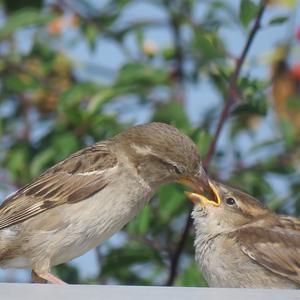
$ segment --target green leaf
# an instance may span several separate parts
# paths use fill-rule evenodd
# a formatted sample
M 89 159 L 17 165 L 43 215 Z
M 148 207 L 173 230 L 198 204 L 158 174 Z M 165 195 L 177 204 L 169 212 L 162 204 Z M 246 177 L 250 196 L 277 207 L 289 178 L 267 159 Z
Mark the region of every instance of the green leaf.
M 61 160 L 65 158 L 69 155 L 74 152 L 79 148 L 78 143 L 78 141 L 75 135 L 71 133 L 67 132 L 65 132 L 65 133 L 54 136 L 53 143 L 53 147 L 56 154 L 56 156 L 57 160 Z
M 16 147 L 8 152 L 8 154 L 5 163 L 8 167 L 10 172 L 15 180 L 18 182 L 23 184 L 28 182 L 31 179 L 28 173 L 28 172 L 29 150 L 26 145 L 21 145 L 17 147 Z
M 15 32 L 17 29 L 35 25 L 35 26 L 47 24 L 47 23 L 55 18 L 55 15 L 47 13 L 41 13 L 41 11 L 36 9 L 30 8 L 26 8 L 28 9 L 24 9 L 14 12 L 16 13 L 11 14 L 10 16 L 4 25 L 0 30 L 0 40 L 5 38 Z
M 284 23 L 288 20 L 288 17 L 286 16 L 281 16 L 273 18 L 269 21 L 269 23 L 267 24 L 272 25 L 280 25 Z
M 63 111 L 67 109 L 77 107 L 82 101 L 88 97 L 93 95 L 98 92 L 98 87 L 94 84 L 90 82 L 87 82 L 83 83 L 78 83 L 72 86 L 63 92 L 60 96 L 60 101 L 59 105 L 61 110 Z
M 159 198 L 160 216 L 162 222 L 168 222 L 172 216 L 173 216 L 182 210 L 183 205 L 184 206 L 185 202 L 184 198 L 183 191 L 179 190 L 179 187 L 175 185 L 164 185 L 159 189 L 158 194 Z
M 154 68 L 149 65 L 147 65 L 136 63 L 131 63 L 123 66 L 119 73 L 118 80 L 117 78 L 116 86 L 140 86 L 144 89 L 149 86 L 153 86 L 166 83 L 167 79 L 169 78 L 168 74 L 165 69 Z
M 264 201 L 266 199 L 266 195 L 270 194 L 272 191 L 272 189 L 270 185 L 266 180 L 264 177 L 264 173 L 260 170 L 258 170 L 254 169 L 254 170 L 245 171 L 243 172 L 239 172 L 236 174 L 230 179 L 229 183 L 233 186 L 239 187 L 239 189 L 248 193 L 253 196 L 258 198 L 260 201 Z
M 102 276 L 113 275 L 122 270 L 126 270 L 133 265 L 150 262 L 148 260 L 154 260 L 160 264 L 162 263 L 160 256 L 160 254 L 155 251 L 147 246 L 143 244 L 135 242 L 130 243 L 126 245 L 127 246 L 115 249 L 110 249 L 109 253 L 107 254 L 103 263 L 101 274 Z
M 58 276 L 61 279 L 69 284 L 78 284 L 79 282 L 79 273 L 78 269 L 74 266 L 73 266 L 66 264 L 60 264 L 62 265 L 55 266 L 54 269 L 54 275 Z
M 162 50 L 162 54 L 165 60 L 170 60 L 174 59 L 176 53 L 174 48 L 170 47 L 167 47 Z
M 145 40 L 144 34 L 143 30 L 137 29 L 135 32 L 135 37 L 137 44 L 139 48 L 139 49 L 143 49 L 143 47 Z
M 297 109 L 300 113 L 299 108 L 300 110 L 300 97 L 296 95 L 293 96 L 288 98 L 287 101 L 287 107 L 292 110 L 297 111 Z
M 212 140 L 212 136 L 208 132 L 204 130 L 199 130 L 197 127 L 196 132 L 196 136 L 194 139 L 198 147 L 199 153 L 201 158 L 206 157 L 207 154 Z
M 165 103 L 160 103 L 156 105 L 156 109 L 152 119 L 155 122 L 162 122 L 173 125 L 174 126 L 183 130 L 188 130 L 186 129 L 190 128 L 190 123 L 187 115 L 182 105 L 176 102 L 172 101 Z
M 89 100 L 89 103 L 87 109 L 90 113 L 95 113 L 99 111 L 103 106 L 105 104 L 111 100 L 116 96 L 118 95 L 118 90 L 110 87 L 108 88 L 103 87 Z
M 11 74 L 7 74 L 3 79 L 4 82 L 7 90 L 11 92 L 16 92 L 21 93 L 25 91 L 27 92 L 30 91 L 34 90 L 40 87 L 40 81 L 35 78 L 28 73 L 27 74 L 17 73 L 13 73 Z
M 197 264 L 193 262 L 191 262 L 191 264 L 182 272 L 178 276 L 176 281 L 176 285 L 181 286 L 207 287 L 208 286 L 203 276 L 199 270 L 199 268 Z
M 151 210 L 149 206 L 147 205 L 140 213 L 137 219 L 138 229 L 138 233 L 141 234 L 145 234 L 148 230 L 150 224 Z
M 137 235 L 141 236 L 147 233 L 148 230 L 152 219 L 152 210 L 149 206 L 145 206 L 141 211 L 127 226 L 127 227 L 126 231 L 132 235 Z
M 257 14 L 258 9 L 258 5 L 256 5 L 253 1 L 249 0 L 241 0 L 240 6 L 240 10 L 239 14 L 240 20 L 242 24 L 245 28 L 248 27 L 249 23 L 254 19 Z
M 254 101 L 246 103 L 243 103 L 239 105 L 233 110 L 232 115 L 238 115 L 245 114 L 249 115 L 250 114 L 254 114 L 264 116 L 266 115 L 268 106 L 267 105 L 266 101 L 265 101 L 261 100 L 263 101 Z
M 199 30 L 194 33 L 194 35 L 190 46 L 198 57 L 199 53 L 199 49 L 200 51 L 202 60 L 201 64 L 208 63 L 215 59 L 224 57 L 224 46 L 221 40 L 218 35 L 214 32 L 205 30 Z
M 49 148 L 44 151 L 37 154 L 33 159 L 30 166 L 30 172 L 32 177 L 35 177 L 41 173 L 49 164 L 55 156 L 55 153 L 54 149 L 50 148 Z
M 90 24 L 86 26 L 85 35 L 86 37 L 91 50 L 94 51 L 96 46 L 96 44 L 98 33 L 97 27 L 93 24 Z
M 280 127 L 284 137 L 284 141 L 286 146 L 288 150 L 291 150 L 294 146 L 297 139 L 297 133 L 295 128 L 290 120 L 284 118 L 280 120 Z
M 25 0 L 19 1 L 3 0 L 4 4 L 5 10 L 7 13 L 11 13 L 18 10 L 23 9 L 26 7 L 34 7 L 39 9 L 42 7 L 43 3 L 43 1 L 41 0 Z

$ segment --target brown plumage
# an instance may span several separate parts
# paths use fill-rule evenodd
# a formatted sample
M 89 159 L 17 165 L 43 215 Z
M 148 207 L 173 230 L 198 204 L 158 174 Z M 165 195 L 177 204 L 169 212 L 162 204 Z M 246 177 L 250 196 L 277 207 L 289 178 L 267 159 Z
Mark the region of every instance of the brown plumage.
M 59 279 L 49 273 L 51 267 L 79 256 L 98 245 L 129 222 L 149 200 L 159 186 L 164 183 L 173 182 L 182 182 L 193 187 L 197 186 L 206 178 L 198 156 L 197 147 L 190 139 L 175 128 L 163 123 L 151 123 L 134 127 L 112 138 L 86 148 L 72 155 L 46 171 L 34 181 L 16 192 L 5 200 L 0 207 L 0 267 L 31 268 L 33 272 L 33 279 L 41 278 L 54 283 L 62 283 Z
M 82 150 L 71 156 L 48 170 L 33 182 L 22 188 L 7 198 L 5 200 L 0 207 L 0 230 L 28 219 L 48 209 L 68 203 L 71 204 L 86 199 L 102 189 L 108 184 L 108 181 L 101 172 L 114 167 L 117 163 L 116 157 L 108 150 L 106 142 L 103 142 Z
M 188 194 L 195 204 L 193 215 L 196 232 L 195 246 L 196 250 L 196 259 L 202 271 L 210 286 L 223 287 L 268 288 L 300 288 L 300 220 L 292 217 L 277 215 L 251 196 L 230 187 L 214 182 L 210 182 L 215 190 L 216 197 L 211 201 L 202 195 L 192 193 Z

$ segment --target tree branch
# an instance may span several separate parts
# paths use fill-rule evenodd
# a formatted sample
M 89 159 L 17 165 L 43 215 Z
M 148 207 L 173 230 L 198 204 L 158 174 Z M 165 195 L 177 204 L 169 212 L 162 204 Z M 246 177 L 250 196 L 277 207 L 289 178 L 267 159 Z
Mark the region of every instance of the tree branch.
M 231 110 L 232 106 L 236 102 L 238 93 L 237 88 L 237 83 L 244 61 L 256 34 L 260 27 L 262 17 L 265 10 L 267 4 L 267 0 L 261 0 L 260 7 L 254 23 L 250 31 L 245 45 L 240 56 L 236 61 L 235 67 L 230 79 L 229 83 L 228 94 L 225 100 L 225 104 L 219 118 L 214 136 L 212 140 L 206 157 L 203 163 L 204 168 L 208 170 L 210 164 L 213 156 L 215 152 L 218 139 Z M 176 278 L 180 258 L 187 240 L 192 223 L 191 218 L 189 213 L 185 226 L 180 239 L 178 243 L 173 256 L 171 259 L 171 264 L 168 278 L 166 282 L 166 285 L 172 286 Z
M 233 105 L 236 102 L 238 93 L 237 88 L 237 83 L 239 75 L 240 75 L 241 69 L 251 45 L 257 32 L 260 27 L 261 20 L 268 0 L 262 0 L 258 13 L 253 26 L 250 32 L 247 40 L 243 50 L 240 56 L 236 61 L 235 69 L 230 78 L 229 85 L 229 91 L 227 96 L 225 100 L 225 105 L 221 113 L 216 129 L 213 139 L 211 143 L 206 157 L 203 163 L 204 168 L 208 170 L 208 168 L 213 156 L 219 136 L 226 120 Z
M 192 210 L 191 208 L 188 214 L 186 222 L 185 227 L 182 233 L 174 253 L 171 258 L 170 269 L 168 278 L 165 284 L 167 286 L 171 286 L 173 285 L 176 278 L 179 261 L 188 237 L 190 228 L 192 224 L 191 212 Z
M 185 76 L 184 71 L 184 54 L 182 42 L 181 29 L 181 22 L 178 14 L 175 9 L 170 9 L 169 23 L 171 30 L 173 39 L 174 49 L 174 57 L 175 63 L 174 68 L 171 72 L 170 76 L 174 82 L 174 90 L 173 95 L 175 102 L 180 104 L 184 104 L 185 95 L 184 86 L 184 80 Z M 169 0 L 164 0 L 163 2 L 165 7 L 168 8 L 172 7 L 173 3 Z M 181 3 L 179 10 L 182 10 L 183 8 Z
M 158 252 L 160 252 L 164 251 L 164 250 L 162 246 L 158 241 L 149 239 L 145 236 L 141 235 L 137 236 L 132 236 L 131 238 L 137 241 L 141 242 L 145 244 L 154 250 Z

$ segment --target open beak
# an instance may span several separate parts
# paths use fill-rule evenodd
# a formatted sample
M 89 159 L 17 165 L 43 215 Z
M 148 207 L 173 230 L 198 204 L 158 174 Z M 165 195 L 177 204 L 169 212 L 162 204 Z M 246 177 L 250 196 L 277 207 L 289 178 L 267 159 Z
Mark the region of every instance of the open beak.
M 198 177 L 183 177 L 178 180 L 178 182 L 184 185 L 190 187 L 193 191 L 203 194 L 206 189 L 210 189 L 210 188 L 207 177 L 200 177 L 196 176 Z
M 202 188 L 202 189 L 201 193 L 187 192 L 185 192 L 185 194 L 189 200 L 193 202 L 195 204 L 201 204 L 203 205 L 210 204 L 214 206 L 219 206 L 221 203 L 221 199 L 218 191 L 215 185 L 208 179 L 207 179 L 209 190 L 206 194 L 205 192 L 208 191 Z M 199 189 L 195 191 L 199 191 Z

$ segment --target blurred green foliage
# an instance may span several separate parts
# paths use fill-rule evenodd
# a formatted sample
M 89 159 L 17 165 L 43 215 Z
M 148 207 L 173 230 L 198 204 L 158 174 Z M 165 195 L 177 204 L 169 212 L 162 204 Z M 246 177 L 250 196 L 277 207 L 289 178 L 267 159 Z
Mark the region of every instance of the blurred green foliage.
M 155 18 L 123 21 L 122 12 L 139 1 L 109 0 L 96 7 L 94 1 L 52 1 L 46 4 L 36 0 L 18 1 L 2 0 L 0 9 L 5 21 L 0 30 L 0 132 L 1 136 L 0 153 L 0 186 L 3 196 L 27 183 L 46 169 L 80 148 L 111 136 L 134 124 L 137 120 L 166 122 L 179 128 L 194 139 L 198 146 L 201 157 L 205 157 L 211 142 L 217 118 L 224 103 L 217 104 L 206 111 L 201 111 L 202 119 L 199 124 L 192 123 L 187 111 L 187 86 L 200 84 L 207 79 L 222 99 L 227 94 L 229 77 L 232 71 L 232 58 L 220 33 L 220 28 L 236 26 L 247 34 L 258 9 L 256 1 L 241 0 L 239 13 L 232 8 L 229 1 L 207 1 L 203 4 L 195 0 L 174 1 L 168 0 L 144 1 L 168 16 L 162 21 Z M 263 142 L 257 142 L 255 135 L 260 125 L 267 117 L 271 109 L 266 95 L 272 81 L 266 77 L 264 81 L 249 74 L 256 65 L 251 65 L 238 81 L 239 99 L 228 122 L 226 141 L 218 148 L 211 170 L 213 176 L 249 192 L 278 211 L 300 214 L 299 152 L 299 144 L 293 133 L 293 125 L 287 121 L 280 134 Z M 68 265 L 56 267 L 56 273 L 69 282 L 137 284 L 165 284 L 169 275 L 170 263 L 183 229 L 189 207 L 184 198 L 182 186 L 168 185 L 161 188 L 151 203 L 122 231 L 119 244 L 105 243 L 105 247 L 97 247 L 98 275 L 93 278 L 82 278 L 80 270 Z M 205 282 L 194 262 L 193 235 L 190 235 L 179 262 L 179 270 L 174 284 L 189 286 L 206 286 Z M 99 56 L 97 50 L 103 42 L 113 42 L 123 59 L 119 67 L 107 68 L 107 58 Z M 149 29 L 168 29 L 171 33 L 172 40 L 169 46 L 161 46 L 146 38 Z M 73 59 L 70 50 L 80 43 L 84 45 L 93 60 L 93 66 L 84 66 L 84 61 Z M 289 20 L 289 16 L 281 15 L 269 20 L 268 26 L 279 26 Z M 280 186 L 286 196 L 278 195 L 278 189 L 271 179 L 273 175 L 281 182 Z M 194 12 L 199 5 L 205 5 L 201 19 L 195 18 Z M 242 146 L 246 135 L 251 146 L 245 151 Z M 81 67 L 86 67 L 84 77 L 79 71 Z M 210 101 L 202 98 L 199 93 L 199 101 Z

